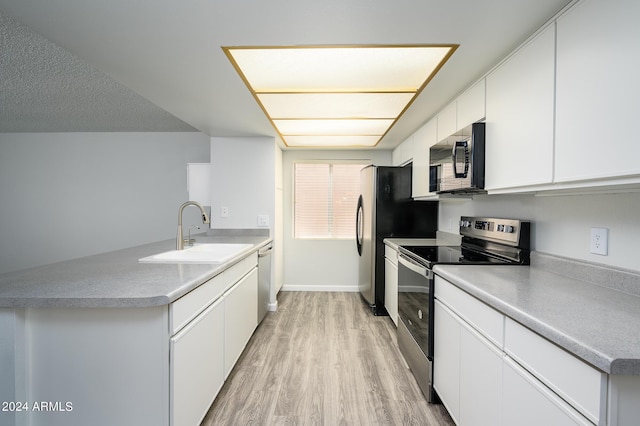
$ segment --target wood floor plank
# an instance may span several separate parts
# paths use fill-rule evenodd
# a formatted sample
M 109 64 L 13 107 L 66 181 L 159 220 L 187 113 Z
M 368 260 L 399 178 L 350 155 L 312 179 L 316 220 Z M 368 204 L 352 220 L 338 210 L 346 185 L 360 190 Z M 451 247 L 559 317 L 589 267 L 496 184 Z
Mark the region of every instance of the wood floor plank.
M 443 406 L 428 404 L 421 393 L 397 346 L 395 328 L 389 317 L 374 317 L 357 293 L 305 292 L 281 292 L 278 297 L 278 311 L 268 315 L 257 329 L 202 423 L 203 426 L 220 425 L 416 425 L 426 426 L 454 425 Z

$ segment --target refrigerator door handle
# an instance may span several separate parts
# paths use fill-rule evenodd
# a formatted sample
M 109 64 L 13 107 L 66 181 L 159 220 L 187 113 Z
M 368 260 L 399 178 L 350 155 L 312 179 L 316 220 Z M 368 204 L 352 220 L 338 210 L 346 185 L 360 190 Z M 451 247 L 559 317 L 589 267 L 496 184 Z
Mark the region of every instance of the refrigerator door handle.
M 362 254 L 363 246 L 364 222 L 363 199 L 362 195 L 360 195 L 358 201 L 357 207 L 356 230 L 356 243 L 359 256 L 363 255 Z

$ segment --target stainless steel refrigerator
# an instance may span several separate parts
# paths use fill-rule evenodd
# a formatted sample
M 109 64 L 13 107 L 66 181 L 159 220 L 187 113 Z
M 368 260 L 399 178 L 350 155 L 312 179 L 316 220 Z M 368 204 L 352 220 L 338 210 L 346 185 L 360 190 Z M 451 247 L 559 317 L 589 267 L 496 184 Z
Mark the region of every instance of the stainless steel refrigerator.
M 384 280 L 384 239 L 392 237 L 401 238 L 411 237 L 418 238 L 434 238 L 438 227 L 438 203 L 434 201 L 415 201 L 411 199 L 412 166 L 398 167 L 384 167 L 371 165 L 362 169 L 360 177 L 360 194 L 357 206 L 356 235 L 356 244 L 359 257 L 359 289 L 363 298 L 375 315 L 388 315 L 384 306 L 385 285 Z

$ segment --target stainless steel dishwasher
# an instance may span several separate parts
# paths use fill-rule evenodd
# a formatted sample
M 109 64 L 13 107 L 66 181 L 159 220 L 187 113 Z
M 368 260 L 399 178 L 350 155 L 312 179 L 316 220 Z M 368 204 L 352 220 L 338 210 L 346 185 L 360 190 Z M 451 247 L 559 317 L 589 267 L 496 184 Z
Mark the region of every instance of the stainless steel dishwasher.
M 260 323 L 264 318 L 268 310 L 270 300 L 271 260 L 272 244 L 270 243 L 260 248 L 258 252 L 258 323 Z

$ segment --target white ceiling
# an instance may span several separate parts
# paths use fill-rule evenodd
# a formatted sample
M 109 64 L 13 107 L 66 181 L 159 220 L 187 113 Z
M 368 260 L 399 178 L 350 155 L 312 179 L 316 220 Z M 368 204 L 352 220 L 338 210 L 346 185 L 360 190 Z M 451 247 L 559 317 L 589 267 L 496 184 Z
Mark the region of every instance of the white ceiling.
M 149 132 L 196 131 L 191 126 L 172 115 L 40 35 L 33 33 L 30 29 L 0 12 L 0 94 L 0 132 L 64 132 L 68 131 L 105 132 L 141 131 Z
M 378 146 L 383 149 L 393 148 L 572 0 L 325 0 L 321 1 L 205 0 L 63 0 L 0 0 L 0 12 L 16 20 L 0 19 L 1 25 L 17 21 L 53 43 L 47 43 L 54 55 L 68 56 L 58 64 L 63 73 L 73 72 L 73 67 L 85 67 L 80 88 L 74 87 L 73 79 L 64 83 L 75 92 L 90 91 L 93 83 L 106 89 L 96 95 L 108 110 L 116 111 L 125 104 L 135 106 L 126 114 L 111 114 L 112 129 L 119 129 L 118 120 L 130 120 L 139 123 L 140 131 L 149 131 L 145 124 L 164 120 L 171 128 L 157 131 L 183 131 L 190 126 L 211 136 L 276 136 L 275 131 L 223 52 L 220 46 L 386 44 L 461 44 L 456 52 Z M 39 130 L 37 120 L 26 119 L 19 131 L 110 131 L 97 112 L 93 118 L 82 115 L 74 125 L 69 118 L 64 130 Z M 2 73 L 1 91 L 28 92 L 34 97 L 46 92 L 48 84 L 61 84 L 55 81 L 40 81 L 41 89 L 28 91 L 18 75 Z M 39 52 L 22 48 L 18 67 L 43 67 L 42 57 L 29 64 L 28 56 Z M 14 111 L 15 103 L 0 92 L 1 114 L 18 115 L 25 111 Z M 73 102 L 63 106 L 72 116 Z M 2 30 L 2 49 L 9 31 Z M 61 120 L 54 117 L 43 117 L 38 121 Z M 45 56 L 47 63 L 56 60 Z

